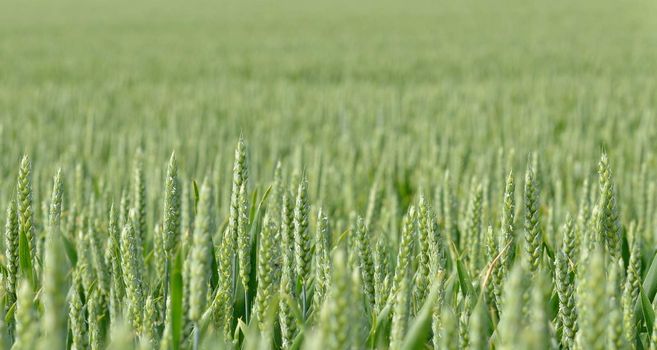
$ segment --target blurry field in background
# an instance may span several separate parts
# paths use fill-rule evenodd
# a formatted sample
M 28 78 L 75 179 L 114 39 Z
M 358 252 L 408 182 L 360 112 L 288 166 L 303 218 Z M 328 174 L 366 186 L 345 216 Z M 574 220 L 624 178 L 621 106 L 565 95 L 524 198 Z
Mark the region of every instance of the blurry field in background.
M 417 157 L 435 169 L 429 153 L 437 145 L 449 146 L 457 163 L 465 151 L 489 160 L 500 148 L 514 148 L 522 165 L 528 151 L 537 151 L 556 165 L 568 157 L 587 164 L 596 160 L 603 145 L 623 168 L 635 166 L 641 149 L 650 146 L 657 135 L 656 99 L 657 45 L 656 3 L 649 1 L 427 1 L 400 2 L 302 1 L 197 1 L 189 2 L 67 1 L 5 1 L 0 12 L 0 109 L 1 177 L 15 177 L 12 167 L 24 152 L 33 156 L 39 173 L 49 178 L 56 167 L 83 163 L 92 175 L 104 174 L 118 188 L 126 184 L 123 170 L 140 144 L 145 149 L 151 166 L 163 164 L 171 150 L 177 151 L 185 173 L 198 179 L 219 156 L 227 163 L 240 132 L 249 140 L 256 181 L 269 181 L 275 160 L 287 160 L 296 148 L 303 148 L 304 166 L 309 167 L 318 153 L 340 174 L 346 171 L 335 159 L 362 148 L 374 154 L 400 154 L 406 160 Z M 409 181 L 419 184 L 428 173 L 419 169 Z M 370 175 L 364 174 L 352 180 L 359 184 L 371 181 Z M 2 181 L 1 188 L 13 188 L 10 181 Z M 370 171 L 379 164 L 363 163 Z
M 472 139 L 474 148 L 485 149 L 507 129 L 504 146 L 535 147 L 560 142 L 562 133 L 582 133 L 583 118 L 597 137 L 570 139 L 588 147 L 616 141 L 622 129 L 604 127 L 610 117 L 622 122 L 643 120 L 654 111 L 647 105 L 655 99 L 655 75 L 657 63 L 657 25 L 654 20 L 657 6 L 653 1 L 471 1 L 257 1 L 245 3 L 236 1 L 137 1 L 44 1 L 24 2 L 4 1 L 0 13 L 0 117 L 2 122 L 3 162 L 15 161 L 26 150 L 39 158 L 62 157 L 66 160 L 82 153 L 86 145 L 98 160 L 125 141 L 134 146 L 140 136 L 147 147 L 161 156 L 180 146 L 184 154 L 213 153 L 223 140 L 244 132 L 260 152 L 268 152 L 257 145 L 259 139 L 285 149 L 297 143 L 316 147 L 340 134 L 351 139 L 364 139 L 377 124 L 400 139 L 415 134 L 421 137 L 493 132 L 494 136 Z M 180 142 L 193 136 L 203 144 Z

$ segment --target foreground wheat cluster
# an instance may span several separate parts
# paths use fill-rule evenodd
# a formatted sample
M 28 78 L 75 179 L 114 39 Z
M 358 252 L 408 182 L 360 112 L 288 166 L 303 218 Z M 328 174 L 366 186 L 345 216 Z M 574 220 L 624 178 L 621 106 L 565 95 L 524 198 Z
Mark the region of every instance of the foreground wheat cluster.
M 271 183 L 261 186 L 250 185 L 248 151 L 241 136 L 236 146 L 231 178 L 216 169 L 199 182 L 180 177 L 175 154 L 171 154 L 160 190 L 148 185 L 142 151 L 136 152 L 131 183 L 120 195 L 118 202 L 101 186 L 93 190 L 81 167 L 55 173 L 49 199 L 33 196 L 33 163 L 24 155 L 18 167 L 15 196 L 6 209 L 1 290 L 2 319 L 0 331 L 3 348 L 112 349 L 140 348 L 349 349 L 381 348 L 400 349 L 554 349 L 612 349 L 653 348 L 657 345 L 657 325 L 652 300 L 657 290 L 657 257 L 645 242 L 652 242 L 650 214 L 656 209 L 649 195 L 631 203 L 636 219 L 623 221 L 609 159 L 603 152 L 597 168 L 597 185 L 584 180 L 576 212 L 557 220 L 558 201 L 546 206 L 541 191 L 545 180 L 538 155 L 529 155 L 523 178 L 511 172 L 501 174 L 513 155 L 499 151 L 495 175 L 467 180 L 468 196 L 462 199 L 454 194 L 454 179 L 447 169 L 439 186 L 421 188 L 415 195 L 404 198 L 382 169 L 374 175 L 366 205 L 346 216 L 326 210 L 318 199 L 332 194 L 318 181 L 309 182 L 312 177 L 331 176 L 320 169 L 290 168 L 276 162 Z M 219 210 L 221 181 L 230 181 L 227 217 Z M 654 193 L 654 182 L 647 182 L 644 166 L 636 181 L 640 193 Z M 158 192 L 159 207 L 150 209 L 147 193 Z M 559 182 L 554 191 L 564 190 Z

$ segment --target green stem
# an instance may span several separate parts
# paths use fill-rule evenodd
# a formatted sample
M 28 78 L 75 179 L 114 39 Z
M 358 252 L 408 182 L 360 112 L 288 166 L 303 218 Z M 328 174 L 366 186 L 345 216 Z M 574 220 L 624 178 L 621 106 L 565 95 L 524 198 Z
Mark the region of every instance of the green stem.
M 170 285 L 169 280 L 170 279 L 169 274 L 169 260 L 167 256 L 165 259 L 165 274 L 163 284 L 164 284 L 163 289 L 164 309 L 164 313 L 162 314 L 166 315 L 167 307 L 167 301 L 169 285 Z
M 249 323 L 249 311 L 248 294 L 246 290 L 245 289 L 244 296 L 245 314 L 245 321 L 248 326 Z
M 193 350 L 198 350 L 199 345 L 200 331 L 198 324 L 198 322 L 194 322 L 194 329 L 193 346 Z
M 305 322 L 306 318 L 307 309 L 306 302 L 306 289 L 305 284 L 306 283 L 302 282 L 302 318 Z

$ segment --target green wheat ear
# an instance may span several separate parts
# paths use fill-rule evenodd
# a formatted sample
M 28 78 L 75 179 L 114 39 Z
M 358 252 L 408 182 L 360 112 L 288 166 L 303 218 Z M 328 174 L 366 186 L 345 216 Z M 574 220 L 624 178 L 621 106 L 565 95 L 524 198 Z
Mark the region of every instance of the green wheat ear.
M 167 172 L 165 182 L 165 192 L 164 196 L 162 237 L 163 249 L 167 261 L 171 260 L 174 248 L 177 245 L 180 238 L 181 216 L 181 203 L 180 184 L 178 178 L 178 170 L 175 152 L 171 154 L 167 167 Z
M 125 285 L 128 309 L 128 319 L 132 327 L 137 333 L 141 332 L 143 306 L 144 306 L 143 265 L 143 256 L 141 252 L 141 238 L 135 229 L 132 219 L 128 219 L 123 229 L 121 236 L 121 249 L 123 278 Z
M 157 314 L 156 306 L 155 302 L 150 294 L 146 300 L 145 304 L 144 313 L 143 320 L 144 318 L 144 330 L 143 334 L 142 341 L 149 349 L 155 349 L 159 348 L 159 340 L 160 342 L 157 320 L 158 315 Z
M 101 324 L 103 316 L 103 302 L 104 302 L 99 289 L 92 289 L 87 295 L 86 306 L 87 304 L 87 320 L 89 336 L 89 344 L 91 349 L 95 350 L 99 350 L 103 348 L 104 339 L 103 338 L 104 334 L 102 324 Z
M 384 308 L 389 298 L 390 285 L 390 267 L 388 247 L 384 235 L 379 235 L 374 252 L 375 272 L 374 278 L 375 294 L 375 309 L 378 314 Z
M 355 241 L 358 259 L 358 266 L 360 272 L 366 300 L 370 308 L 374 307 L 374 265 L 370 243 L 371 240 L 368 229 L 362 217 L 358 216 L 352 224 L 352 233 Z
M 415 287 L 413 291 L 414 297 L 414 303 L 413 312 L 417 312 L 422 306 L 427 295 L 429 287 L 429 274 L 432 269 L 431 263 L 435 241 L 434 240 L 433 222 L 431 220 L 431 210 L 422 194 L 418 204 L 418 216 L 417 220 L 418 230 L 418 258 L 417 269 L 415 273 Z
M 579 348 L 584 349 L 600 350 L 606 348 L 606 344 L 608 305 L 608 300 L 604 286 L 606 285 L 604 256 L 601 249 L 596 248 L 587 260 L 588 264 L 586 270 L 587 272 L 583 276 L 581 295 L 582 299 L 581 317 L 581 321 L 577 338 Z
M 394 300 L 402 282 L 405 277 L 410 265 L 412 264 L 412 253 L 414 245 L 415 228 L 416 218 L 415 209 L 412 205 L 403 219 L 402 229 L 399 246 L 399 251 L 397 257 L 397 266 L 396 264 L 393 280 L 392 289 L 389 295 L 389 302 Z
M 568 215 L 567 213 L 565 221 L 566 221 L 561 230 L 563 239 L 562 246 L 563 251 L 567 258 L 571 261 L 576 262 L 578 259 L 578 252 L 576 230 L 575 223 L 569 213 Z
M 446 170 L 443 183 L 443 199 L 442 203 L 444 226 L 445 235 L 453 241 L 459 246 L 460 244 L 458 228 L 458 222 L 457 218 L 458 212 L 458 204 L 455 196 L 452 190 L 450 172 Z
M 26 238 L 27 249 L 30 253 L 30 258 L 33 265 L 35 261 L 36 251 L 34 232 L 34 222 L 32 190 L 31 162 L 28 156 L 26 154 L 21 160 L 19 169 L 17 189 L 17 200 L 19 236 L 24 235 Z M 22 271 L 26 276 L 31 275 L 31 272 Z
M 289 267 L 289 276 L 290 280 L 295 280 L 294 273 L 294 227 L 293 216 L 294 206 L 291 194 L 286 191 L 283 195 L 282 200 L 280 232 L 281 246 L 281 263 L 283 267 Z
M 234 250 L 238 244 L 240 216 L 241 208 L 240 206 L 241 200 L 246 201 L 246 199 L 240 199 L 240 192 L 243 186 L 246 187 L 248 179 L 247 165 L 246 160 L 246 147 L 243 138 L 240 136 L 235 152 L 232 185 L 230 202 L 228 228 L 231 248 L 229 249 L 233 255 L 234 262 L 233 263 L 235 269 L 237 264 L 236 265 L 237 256 Z
M 473 308 L 476 301 L 472 296 L 468 294 L 464 298 L 460 311 L 458 318 L 458 336 L 459 340 L 458 342 L 460 347 L 467 349 L 470 347 L 470 331 L 469 331 L 471 327 L 470 323 L 471 313 Z
M 285 186 L 283 178 L 283 171 L 281 161 L 277 161 L 275 167 L 274 172 L 274 176 L 271 193 L 268 202 L 268 209 L 267 211 L 270 215 L 270 221 L 278 228 L 280 225 L 282 205 L 283 194 L 285 193 Z
M 488 267 L 489 273 L 487 282 L 485 286 L 486 297 L 486 301 L 492 309 L 497 310 L 502 306 L 497 302 L 502 300 L 502 289 L 504 281 L 503 270 L 502 264 L 500 258 L 503 253 L 498 246 L 493 228 L 492 226 L 488 226 L 486 233 L 486 254 L 489 262 Z
M 620 261 L 610 261 L 608 265 L 608 274 L 606 288 L 607 299 L 609 308 L 607 312 L 607 332 L 608 340 L 607 349 L 623 349 L 627 348 L 624 337 L 623 324 L 620 299 L 621 299 L 620 282 L 620 276 L 623 264 L 621 259 Z
M 573 254 L 579 260 L 582 248 L 586 248 L 582 244 L 590 226 L 591 213 L 589 183 L 589 179 L 585 177 L 579 199 L 579 207 L 576 219 L 575 220 L 575 249 Z
M 69 326 L 72 337 L 72 342 L 71 349 L 88 349 L 88 337 L 85 313 L 85 307 L 83 303 L 83 298 L 84 294 L 79 269 L 74 269 L 72 275 L 72 285 L 69 294 Z
M 6 213 L 5 236 L 5 256 L 7 260 L 6 265 L 6 274 L 4 274 L 4 286 L 6 294 L 6 304 L 8 308 L 16 302 L 17 294 L 17 281 L 19 265 L 19 231 L 18 216 L 14 200 L 10 202 Z M 12 319 L 7 320 L 9 329 L 11 332 L 12 324 Z
M 321 311 L 319 324 L 320 330 L 320 336 L 323 345 L 326 349 L 333 350 L 349 349 L 354 346 L 352 334 L 355 331 L 350 323 L 351 319 L 352 311 L 350 307 L 354 302 L 352 295 L 353 291 L 352 286 L 351 275 L 348 269 L 347 258 L 345 252 L 340 249 L 333 254 L 333 272 L 332 272 L 330 289 Z
M 144 171 L 144 155 L 141 147 L 137 152 L 134 163 L 133 191 L 133 200 L 132 207 L 135 211 L 135 230 L 142 243 L 146 240 L 147 227 L 146 210 L 146 203 L 147 199 L 146 194 L 146 181 Z
M 282 272 L 279 289 L 279 322 L 281 334 L 281 347 L 284 349 L 288 349 L 292 346 L 294 337 L 297 331 L 297 323 L 292 310 L 294 304 L 293 295 L 293 285 L 290 278 L 292 266 L 284 264 L 282 267 Z
M 502 252 L 500 256 L 500 265 L 503 277 L 506 275 L 506 271 L 510 268 L 512 253 L 514 251 L 515 237 L 515 185 L 513 172 L 511 171 L 508 175 L 505 185 L 501 220 L 500 224 L 501 228 L 501 236 L 500 249 Z
M 399 285 L 393 303 L 393 315 L 391 327 L 390 344 L 390 349 L 401 349 L 403 340 L 408 328 L 408 322 L 410 315 L 410 298 L 411 288 L 410 265 L 406 265 L 405 271 L 400 271 L 401 276 Z
M 618 210 L 616 202 L 616 198 L 615 187 L 607 154 L 603 152 L 598 167 L 600 194 L 598 206 L 600 211 L 599 215 L 598 230 L 601 239 L 605 242 L 605 246 L 608 253 L 613 261 L 617 261 L 620 257 L 621 249 L 620 239 L 622 228 L 620 223 Z
M 109 296 L 110 292 L 111 276 L 105 260 L 104 252 L 105 246 L 104 248 L 100 230 L 100 228 L 90 222 L 87 235 L 87 246 L 91 251 L 91 256 L 96 278 L 97 288 L 100 293 L 99 298 L 104 299 L 100 302 L 105 303 L 105 299 Z
M 525 177 L 525 195 L 524 199 L 525 211 L 525 250 L 529 260 L 529 267 L 532 274 L 538 270 L 542 257 L 543 237 L 540 220 L 539 205 L 539 192 L 533 168 L 528 167 Z
M 294 239 L 295 265 L 295 273 L 304 285 L 309 277 L 311 256 L 313 245 L 308 230 L 309 221 L 308 220 L 309 213 L 308 192 L 307 193 L 308 182 L 304 175 L 298 185 L 293 218 L 294 228 L 293 235 Z
M 574 348 L 575 336 L 577 329 L 577 312 L 575 302 L 575 288 L 574 273 L 571 267 L 571 263 L 563 250 L 557 253 L 555 264 L 555 287 L 559 300 L 558 319 L 561 326 L 561 344 L 565 350 Z
M 61 169 L 58 169 L 57 173 L 53 181 L 53 186 L 49 211 L 49 226 L 52 228 L 59 228 L 60 226 L 62 206 L 63 182 Z
M 636 229 L 636 225 L 632 223 L 629 230 L 629 236 L 633 238 L 630 251 L 630 255 L 622 296 L 623 324 L 626 340 L 629 344 L 633 344 L 633 340 L 637 329 L 636 325 L 635 306 L 639 297 L 641 285 L 641 261 L 642 233 Z
M 263 226 L 260 235 L 257 262 L 257 276 L 258 288 L 257 288 L 254 308 L 255 308 L 254 314 L 257 321 L 260 332 L 267 332 L 267 321 L 266 316 L 271 301 L 274 294 L 274 276 L 271 263 L 274 253 L 274 246 L 276 242 L 274 240 L 276 229 L 275 223 L 271 221 L 270 217 L 266 215 L 263 222 Z
M 44 259 L 44 267 L 42 279 L 43 327 L 45 335 L 42 346 L 53 347 L 57 350 L 66 348 L 65 342 L 67 331 L 67 314 L 66 293 L 68 281 L 68 263 L 65 253 L 65 249 L 62 240 L 59 222 L 59 218 L 61 211 L 62 185 L 61 173 L 59 170 L 54 181 L 51 203 L 50 222 L 46 236 Z
M 203 183 L 200 194 L 197 213 L 194 224 L 194 228 L 193 241 L 190 254 L 191 259 L 189 281 L 190 286 L 189 317 L 191 321 L 195 322 L 197 327 L 207 303 L 207 296 L 208 280 L 211 256 L 209 250 L 209 243 L 211 239 L 211 233 L 212 227 L 211 216 L 213 205 L 212 193 L 206 178 Z
M 538 270 L 530 291 L 529 320 L 529 325 L 524 330 L 522 337 L 522 345 L 528 349 L 548 349 L 552 343 L 551 335 L 551 331 L 549 323 L 549 318 L 546 307 L 549 296 L 547 291 L 549 287 L 549 282 L 548 278 L 543 270 Z
M 319 310 L 327 295 L 330 282 L 331 265 L 330 256 L 330 247 L 329 238 L 330 232 L 328 216 L 320 206 L 317 217 L 317 227 L 315 241 L 316 241 L 315 262 L 315 277 L 314 282 L 313 305 L 316 311 L 315 315 L 319 315 Z
M 520 342 L 521 331 L 525 325 L 523 314 L 523 310 L 525 307 L 525 295 L 528 288 L 528 283 L 527 279 L 528 275 L 525 261 L 519 261 L 514 265 L 504 286 L 504 302 L 496 332 L 497 333 L 496 348 L 503 349 L 514 349 Z
M 219 284 L 212 307 L 215 310 L 213 316 L 215 327 L 220 330 L 223 330 L 223 334 L 226 339 L 231 339 L 232 335 L 232 331 L 231 327 L 233 319 L 233 285 L 234 281 L 233 276 L 233 259 L 232 242 L 229 229 L 227 227 L 221 235 L 222 239 L 221 246 L 219 247 L 218 268 Z
M 129 201 L 129 197 L 125 190 L 122 190 L 121 192 L 118 211 L 118 226 L 123 227 L 128 220 L 129 216 L 130 205 Z
M 125 288 L 123 278 L 123 269 L 121 259 L 121 235 L 118 224 L 116 211 L 113 204 L 110 207 L 108 223 L 108 237 L 107 252 L 109 264 L 112 272 L 111 277 L 111 285 L 109 299 L 109 304 L 110 324 L 121 317 L 122 303 L 125 293 Z
M 462 247 L 468 259 L 470 271 L 477 272 L 479 269 L 481 250 L 482 228 L 481 230 L 482 219 L 483 186 L 479 183 L 475 183 L 471 190 L 465 226 L 465 235 Z
M 249 283 L 251 267 L 251 246 L 249 229 L 249 219 L 246 189 L 244 184 L 240 187 L 239 198 L 238 223 L 237 256 L 238 257 L 239 277 L 244 290 L 245 300 L 248 302 Z
M 367 209 L 364 224 L 368 229 L 372 230 L 378 219 L 381 210 L 382 202 L 382 196 L 380 188 L 379 180 L 377 179 L 372 185 L 369 193 Z
M 442 336 L 441 331 L 446 325 L 442 318 L 442 311 L 448 308 L 445 302 L 445 271 L 440 271 L 436 273 L 434 282 L 438 289 L 438 293 L 433 302 L 431 325 L 431 329 L 433 333 L 432 340 L 434 348 L 441 348 L 441 338 Z
M 34 308 L 33 300 L 34 294 L 29 282 L 27 280 L 23 280 L 20 285 L 18 293 L 16 308 L 16 338 L 12 349 L 21 350 L 30 350 L 35 348 L 37 344 L 36 342 L 39 332 L 36 312 Z

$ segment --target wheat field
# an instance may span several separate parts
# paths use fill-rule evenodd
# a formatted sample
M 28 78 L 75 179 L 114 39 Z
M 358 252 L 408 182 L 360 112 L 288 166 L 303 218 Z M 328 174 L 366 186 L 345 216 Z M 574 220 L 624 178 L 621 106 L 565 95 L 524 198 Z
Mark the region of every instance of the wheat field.
M 648 0 L 614 1 L 392 1 L 140 1 L 66 0 L 54 2 L 6 0 L 0 6 L 0 203 L 6 223 L 0 244 L 0 349 L 163 349 L 657 349 L 657 45 L 657 3 Z

